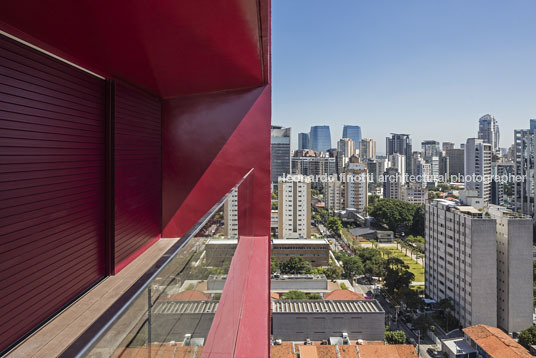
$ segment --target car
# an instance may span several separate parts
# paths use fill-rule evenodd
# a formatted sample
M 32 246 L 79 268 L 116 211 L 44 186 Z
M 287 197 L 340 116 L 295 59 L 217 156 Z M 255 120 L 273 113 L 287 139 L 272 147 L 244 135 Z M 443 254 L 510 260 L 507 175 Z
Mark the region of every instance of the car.
M 434 358 L 439 356 L 438 352 L 437 352 L 433 349 L 432 348 L 428 348 L 426 351 L 429 355 L 430 356 Z

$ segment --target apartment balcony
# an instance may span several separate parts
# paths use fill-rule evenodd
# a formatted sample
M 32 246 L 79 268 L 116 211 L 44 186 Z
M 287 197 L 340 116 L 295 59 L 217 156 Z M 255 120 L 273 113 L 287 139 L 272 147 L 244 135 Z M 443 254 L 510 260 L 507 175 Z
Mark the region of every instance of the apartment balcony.
M 185 352 L 200 357 L 269 356 L 270 116 L 270 1 L 261 0 L 132 2 L 58 1 L 51 3 L 31 0 L 0 3 L 0 187 L 1 199 L 0 285 L 3 292 L 0 325 L 0 353 L 15 357 L 169 355 Z M 206 232 L 205 224 L 213 221 L 233 189 L 238 192 L 238 248 L 228 268 L 228 278 L 221 294 L 189 289 L 208 274 L 222 269 L 206 265 L 199 255 Z

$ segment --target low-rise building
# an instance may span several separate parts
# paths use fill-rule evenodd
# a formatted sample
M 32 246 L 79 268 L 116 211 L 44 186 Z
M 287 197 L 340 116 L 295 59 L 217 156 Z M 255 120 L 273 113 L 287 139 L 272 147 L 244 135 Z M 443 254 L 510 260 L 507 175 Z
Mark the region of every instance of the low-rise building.
M 272 300 L 272 334 L 274 338 L 286 341 L 304 341 L 308 339 L 318 341 L 329 339 L 329 337 L 340 337 L 347 335 L 350 340 L 384 341 L 385 313 L 379 303 L 375 300 L 357 300 L 341 301 L 319 300 Z
M 446 339 L 441 341 L 442 345 L 441 347 L 443 354 L 446 354 L 448 358 L 477 358 L 477 353 L 471 346 L 464 338 L 455 338 L 451 339 Z
M 465 328 L 463 330 L 467 343 L 477 352 L 477 357 L 496 358 L 528 358 L 532 356 L 526 349 L 505 333 L 501 329 L 485 325 L 478 325 Z

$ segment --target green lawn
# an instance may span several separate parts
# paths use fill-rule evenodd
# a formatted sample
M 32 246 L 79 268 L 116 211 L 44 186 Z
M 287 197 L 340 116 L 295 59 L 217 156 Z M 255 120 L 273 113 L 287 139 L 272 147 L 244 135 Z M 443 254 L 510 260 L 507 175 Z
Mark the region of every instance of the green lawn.
M 424 273 L 424 267 L 418 263 L 401 251 L 395 247 L 387 247 L 391 253 L 392 256 L 396 256 L 404 261 L 404 263 L 408 265 L 410 270 L 415 276 L 414 282 L 425 282 Z

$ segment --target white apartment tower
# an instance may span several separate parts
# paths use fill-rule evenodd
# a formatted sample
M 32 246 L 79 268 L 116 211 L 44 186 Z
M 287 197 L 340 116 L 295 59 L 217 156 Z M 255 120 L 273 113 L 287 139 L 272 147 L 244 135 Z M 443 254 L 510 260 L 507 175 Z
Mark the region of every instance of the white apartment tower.
M 368 204 L 368 172 L 367 167 L 364 163 L 350 162 L 347 169 L 345 171 L 345 201 L 344 203 L 346 208 L 356 209 L 357 213 L 363 216 L 366 216 L 366 208 Z
M 224 233 L 227 238 L 238 238 L 238 191 L 236 187 L 231 193 L 224 203 Z
M 426 205 L 425 226 L 425 268 L 425 293 L 437 302 L 448 297 L 454 305 L 453 313 L 462 326 L 485 324 L 501 328 L 510 332 L 517 332 L 532 325 L 532 221 L 526 217 L 519 217 L 507 209 L 493 205 L 485 207 L 483 211 L 449 200 L 437 199 Z
M 309 238 L 311 233 L 311 183 L 307 183 L 296 181 L 288 181 L 280 180 L 278 184 L 278 236 L 280 239 L 295 238 Z
M 491 144 L 485 143 L 483 139 L 473 138 L 468 138 L 465 147 L 465 177 L 471 177 L 472 179 L 465 182 L 465 190 L 476 190 L 479 197 L 483 198 L 486 203 L 491 202 L 491 185 L 492 163 L 492 148 Z
M 376 159 L 376 143 L 373 139 L 369 138 L 363 138 L 359 143 L 359 156 L 361 160 L 361 161 L 365 162 L 370 159 L 372 160 Z
M 324 184 L 325 188 L 326 196 L 326 206 L 329 212 L 332 213 L 337 210 L 344 210 L 344 183 L 337 181 L 329 181 Z
M 495 117 L 489 114 L 486 114 L 479 119 L 479 125 L 478 138 L 483 140 L 485 144 L 486 143 L 491 145 L 491 148 L 494 153 L 500 153 L 499 140 L 500 142 L 500 134 L 499 127 L 495 118 Z

